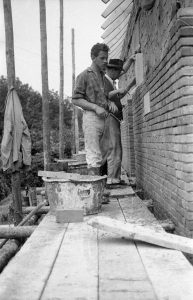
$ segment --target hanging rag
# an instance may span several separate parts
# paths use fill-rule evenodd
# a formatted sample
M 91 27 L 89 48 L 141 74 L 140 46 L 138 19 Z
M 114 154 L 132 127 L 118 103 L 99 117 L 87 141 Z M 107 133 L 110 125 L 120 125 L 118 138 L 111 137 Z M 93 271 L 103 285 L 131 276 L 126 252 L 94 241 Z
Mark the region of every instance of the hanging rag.
M 4 126 L 3 137 L 1 145 L 1 157 L 3 170 L 5 171 L 11 168 L 13 171 L 17 169 L 20 162 L 27 166 L 31 166 L 31 142 L 30 133 L 26 122 L 23 115 L 22 108 L 19 98 L 14 88 L 12 88 L 8 93 L 6 101 L 6 105 L 4 117 Z

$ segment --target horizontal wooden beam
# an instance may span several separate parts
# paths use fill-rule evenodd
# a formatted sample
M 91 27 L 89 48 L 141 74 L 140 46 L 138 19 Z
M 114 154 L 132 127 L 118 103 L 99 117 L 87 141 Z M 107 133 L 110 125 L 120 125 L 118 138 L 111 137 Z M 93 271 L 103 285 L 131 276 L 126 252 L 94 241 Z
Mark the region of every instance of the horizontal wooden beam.
M 49 212 L 50 206 L 45 206 L 41 207 L 37 212 L 36 210 L 36 214 L 40 215 L 41 214 L 45 214 Z M 27 207 L 23 207 L 22 209 L 22 211 L 24 214 L 28 214 L 36 208 L 36 206 L 31 206 Z
M 111 14 L 105 21 L 100 28 L 105 29 L 111 24 L 121 15 L 124 13 L 124 14 L 128 14 L 131 13 L 133 6 L 133 2 L 127 1 L 129 0 L 125 0 L 118 8 L 111 13 Z
M 130 223 L 125 223 L 121 221 L 107 217 L 94 217 L 88 221 L 88 224 L 94 227 L 111 233 L 116 234 L 121 237 L 128 238 L 128 239 L 141 241 L 152 244 L 167 248 L 178 250 L 185 253 L 193 254 L 193 239 L 188 238 L 168 233 L 161 231 L 157 231 L 144 226 L 134 224 Z
M 6 241 L 3 247 L 0 252 L 0 273 L 8 263 L 11 258 L 16 254 L 19 249 L 19 247 L 21 243 L 17 240 L 12 239 L 10 240 Z
M 6 226 L 2 225 L 4 226 L 0 226 L 0 238 L 13 239 L 24 238 L 28 238 L 33 232 L 37 226 L 24 226 L 12 227 L 8 225 Z
M 45 199 L 44 201 L 37 205 L 30 213 L 26 215 L 22 221 L 18 224 L 18 226 L 22 226 L 31 219 L 31 217 L 35 215 L 39 209 L 40 210 L 43 206 L 46 206 L 47 202 Z
M 67 181 L 76 182 L 92 182 L 101 180 L 107 178 L 107 176 L 96 176 L 82 175 L 74 173 L 59 172 L 49 171 L 38 171 L 38 176 L 42 176 L 46 180 L 49 182 L 56 180 L 56 181 L 59 179 Z
M 109 16 L 123 1 L 126 1 L 124 0 L 112 0 L 112 1 L 105 10 L 102 14 L 103 17 L 105 18 Z M 133 0 L 128 0 L 131 1 Z

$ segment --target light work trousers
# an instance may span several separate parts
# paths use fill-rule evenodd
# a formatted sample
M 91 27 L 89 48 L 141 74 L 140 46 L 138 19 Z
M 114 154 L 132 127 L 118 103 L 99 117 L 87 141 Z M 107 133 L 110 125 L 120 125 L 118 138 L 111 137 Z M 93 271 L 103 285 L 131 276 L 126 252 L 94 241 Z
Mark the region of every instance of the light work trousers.
M 101 118 L 98 117 L 95 112 L 89 111 L 84 111 L 83 116 L 83 126 L 85 145 L 86 159 L 88 168 L 96 168 L 101 167 L 103 160 L 101 149 L 101 144 L 100 146 L 101 141 L 104 131 L 105 123 L 105 119 Z

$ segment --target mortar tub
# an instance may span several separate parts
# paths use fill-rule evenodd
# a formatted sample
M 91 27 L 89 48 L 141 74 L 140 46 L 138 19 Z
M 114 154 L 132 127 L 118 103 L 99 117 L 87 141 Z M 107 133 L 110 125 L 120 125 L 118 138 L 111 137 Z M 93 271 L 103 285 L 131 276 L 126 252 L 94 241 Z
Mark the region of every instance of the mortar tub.
M 57 208 L 60 209 L 83 209 L 85 215 L 97 214 L 101 209 L 103 192 L 107 176 L 96 176 L 82 175 L 69 173 L 69 179 L 63 178 L 65 179 L 59 178 L 50 178 L 44 177 L 42 178 L 45 182 L 48 199 L 50 207 L 50 212 L 54 214 Z M 65 173 L 65 177 L 68 175 Z

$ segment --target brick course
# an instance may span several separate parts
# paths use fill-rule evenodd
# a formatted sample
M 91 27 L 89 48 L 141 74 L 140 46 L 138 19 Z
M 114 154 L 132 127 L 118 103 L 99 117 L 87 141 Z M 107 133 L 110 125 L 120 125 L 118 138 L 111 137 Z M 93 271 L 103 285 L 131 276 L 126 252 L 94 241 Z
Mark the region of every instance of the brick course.
M 133 136 L 129 142 L 131 145 L 124 148 L 125 152 L 130 146 L 130 150 L 128 158 L 132 164 L 131 159 L 135 154 L 135 171 L 137 186 L 143 189 L 146 196 L 154 200 L 155 206 L 155 211 L 163 217 L 169 216 L 174 221 L 178 233 L 184 235 L 193 237 L 193 46 L 193 8 L 180 9 L 175 15 L 174 8 L 175 1 L 159 1 L 157 0 L 153 9 L 150 13 L 142 12 L 138 21 L 138 26 L 143 27 L 140 38 L 141 46 L 141 50 L 144 55 L 145 76 L 145 80 L 137 89 L 132 100 L 132 110 L 130 102 L 124 109 L 124 119 L 125 125 L 122 132 L 122 139 L 128 143 L 128 128 L 126 125 L 132 123 L 133 129 Z M 144 115 L 144 96 L 148 91 L 150 94 L 150 113 Z M 192 1 L 181 1 L 182 6 L 193 5 Z M 129 52 L 133 46 L 132 37 L 129 40 Z M 157 42 L 160 37 L 160 43 Z

